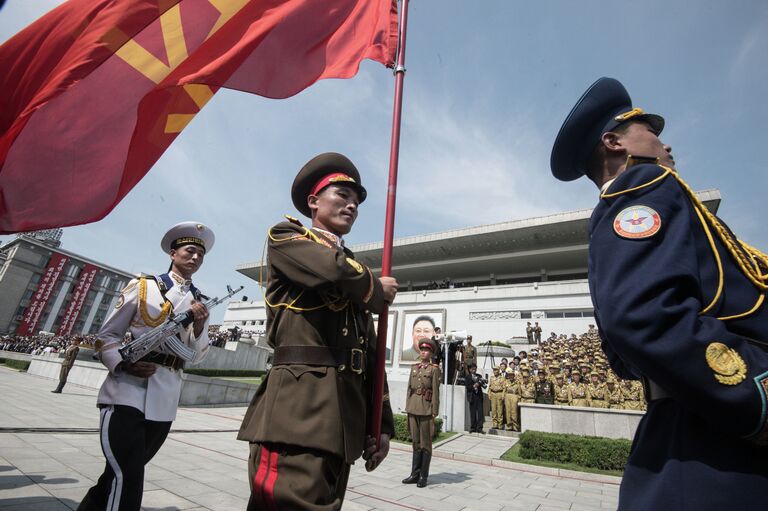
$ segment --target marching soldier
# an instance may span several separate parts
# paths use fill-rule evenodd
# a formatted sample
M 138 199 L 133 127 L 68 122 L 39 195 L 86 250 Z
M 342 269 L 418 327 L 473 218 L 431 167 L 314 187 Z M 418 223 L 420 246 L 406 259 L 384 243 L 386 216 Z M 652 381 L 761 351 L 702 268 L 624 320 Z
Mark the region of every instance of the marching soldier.
M 250 442 L 249 469 L 251 488 L 248 510 L 268 509 L 337 510 L 342 506 L 351 464 L 361 456 L 368 461 L 365 468 L 372 470 L 386 457 L 395 422 L 385 393 L 379 450 L 375 439 L 366 434 L 366 424 L 373 401 L 374 369 L 378 347 L 371 313 L 381 311 L 385 303 L 393 303 L 398 283 L 391 277 L 376 278 L 371 270 L 354 259 L 353 253 L 344 246 L 343 236 L 350 232 L 358 214 L 358 206 L 367 198 L 358 170 L 348 158 L 336 153 L 325 153 L 310 160 L 295 177 L 291 193 L 293 205 L 313 222 L 309 229 L 293 218 L 272 227 L 268 232 L 266 293 L 268 342 L 274 349 L 273 366 L 263 381 L 245 414 L 237 439 Z
M 568 115 L 556 139 L 550 160 L 554 177 L 568 181 L 586 175 L 600 192 L 589 225 L 589 281 L 598 329 L 612 368 L 622 379 L 643 379 L 649 405 L 637 431 L 623 477 L 618 506 L 622 511 L 654 509 L 763 509 L 768 501 L 768 354 L 765 349 L 768 338 L 768 255 L 742 241 L 704 205 L 678 171 L 669 146 L 660 141 L 665 119 L 634 106 L 626 88 L 616 79 L 600 78 L 586 91 Z M 716 137 L 711 144 L 698 144 L 726 155 L 733 151 Z M 763 125 L 752 131 L 765 133 Z M 724 126 L 710 126 L 716 132 Z
M 519 409 L 518 405 L 520 398 L 520 385 L 512 368 L 508 368 L 505 373 L 504 388 L 504 402 L 506 429 L 512 431 L 520 431 Z
M 61 393 L 67 381 L 68 375 L 75 362 L 80 349 L 79 347 L 80 341 L 80 337 L 74 337 L 71 341 L 71 343 L 64 352 L 64 359 L 61 366 L 58 385 L 56 389 L 51 391 L 53 393 Z
M 420 352 L 420 362 L 412 366 L 407 389 L 406 410 L 413 449 L 412 470 L 410 476 L 402 480 L 403 485 L 416 483 L 419 488 L 425 487 L 428 479 L 432 453 L 432 439 L 434 435 L 434 420 L 439 412 L 439 393 L 440 371 L 437 365 L 431 363 L 431 357 L 437 348 L 436 343 L 430 339 L 422 339 L 419 344 Z
M 504 421 L 503 412 L 504 402 L 504 398 L 503 394 L 504 390 L 504 377 L 500 373 L 500 366 L 493 367 L 493 375 L 490 379 L 488 387 L 488 391 L 491 407 L 491 412 L 493 428 L 502 428 Z
M 201 301 L 204 297 L 191 280 L 212 248 L 215 240 L 213 232 L 203 224 L 195 222 L 183 222 L 171 228 L 162 239 L 161 248 L 171 257 L 170 271 L 157 277 L 150 276 L 134 279 L 122 290 L 114 308 L 101 327 L 95 346 L 99 358 L 109 371 L 98 395 L 97 404 L 101 412 L 100 430 L 102 447 L 107 463 L 104 471 L 78 507 L 78 511 L 101 511 L 108 508 L 123 511 L 138 511 L 141 506 L 145 464 L 151 460 L 163 444 L 175 418 L 182 387 L 182 370 L 186 363 L 164 347 L 158 347 L 136 363 L 124 362 L 118 350 L 127 331 L 135 339 L 164 323 L 171 314 L 181 314 L 192 310 L 194 322 L 179 334 L 180 340 L 196 351 L 193 363 L 201 361 L 208 352 L 208 313 Z
M 581 372 L 575 370 L 572 375 L 572 382 L 569 386 L 571 397 L 571 406 L 587 407 L 591 406 L 589 404 L 587 386 L 582 380 Z
M 554 386 L 554 404 L 561 406 L 567 406 L 571 405 L 572 398 L 570 386 L 566 384 L 565 385 L 564 376 L 565 375 L 559 374 L 554 377 L 556 382 Z

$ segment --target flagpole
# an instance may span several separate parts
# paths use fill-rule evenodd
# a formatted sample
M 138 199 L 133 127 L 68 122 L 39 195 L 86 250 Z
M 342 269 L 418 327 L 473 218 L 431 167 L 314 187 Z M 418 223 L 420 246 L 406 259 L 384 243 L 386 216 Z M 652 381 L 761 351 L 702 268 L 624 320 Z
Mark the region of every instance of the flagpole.
M 403 90 L 405 71 L 405 58 L 408 0 L 400 0 L 401 5 L 400 14 L 396 62 L 394 70 L 395 78 L 395 90 L 393 114 L 386 210 L 385 228 L 381 272 L 381 276 L 391 276 L 391 263 L 394 234 L 394 225 L 398 168 Z M 374 403 L 371 423 L 374 438 L 378 449 L 380 443 L 381 425 L 384 389 L 384 382 L 389 305 L 385 305 L 379 316 L 377 332 L 377 354 L 374 393 Z

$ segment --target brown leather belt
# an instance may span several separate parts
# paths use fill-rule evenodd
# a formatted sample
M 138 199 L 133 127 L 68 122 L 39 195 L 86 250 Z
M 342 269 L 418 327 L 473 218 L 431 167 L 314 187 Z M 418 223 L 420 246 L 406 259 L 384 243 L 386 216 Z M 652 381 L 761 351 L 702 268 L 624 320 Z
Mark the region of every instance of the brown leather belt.
M 363 349 L 355 348 L 348 349 L 319 346 L 280 346 L 274 349 L 273 366 L 282 365 L 291 365 L 295 364 L 316 366 L 335 367 L 340 371 L 349 370 L 357 374 L 362 374 L 366 368 L 366 358 Z
M 168 367 L 175 370 L 184 369 L 184 361 L 175 355 L 156 352 L 151 352 L 139 360 L 141 361 L 149 362 Z

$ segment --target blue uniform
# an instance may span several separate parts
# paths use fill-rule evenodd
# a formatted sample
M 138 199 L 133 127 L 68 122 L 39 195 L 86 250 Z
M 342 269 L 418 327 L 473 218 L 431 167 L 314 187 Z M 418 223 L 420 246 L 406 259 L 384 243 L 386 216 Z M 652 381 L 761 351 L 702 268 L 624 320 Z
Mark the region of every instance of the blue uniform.
M 748 279 L 713 228 L 708 225 L 672 169 L 645 162 L 625 171 L 603 191 L 590 223 L 589 283 L 604 349 L 615 372 L 621 377 L 644 377 L 663 389 L 662 399 L 652 399 L 637 431 L 621 488 L 619 508 L 625 510 L 764 509 L 768 507 L 768 427 L 766 420 L 768 381 L 768 307 L 765 293 Z

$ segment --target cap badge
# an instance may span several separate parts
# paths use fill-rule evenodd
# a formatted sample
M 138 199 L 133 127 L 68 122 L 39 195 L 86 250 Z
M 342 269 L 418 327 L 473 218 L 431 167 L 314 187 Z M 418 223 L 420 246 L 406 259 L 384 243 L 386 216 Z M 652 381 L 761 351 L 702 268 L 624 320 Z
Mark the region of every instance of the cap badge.
M 745 362 L 735 350 L 719 342 L 712 342 L 707 346 L 705 354 L 707 363 L 713 371 L 718 382 L 725 385 L 736 385 L 745 379 L 747 370 Z
M 201 224 L 197 224 L 196 227 L 198 231 L 202 231 L 204 230 L 204 226 Z
M 660 230 L 661 224 L 661 219 L 658 213 L 653 209 L 647 206 L 639 205 L 635 205 L 622 210 L 615 218 L 613 223 L 614 231 L 620 236 L 629 239 L 639 239 L 648 238 L 654 235 Z

